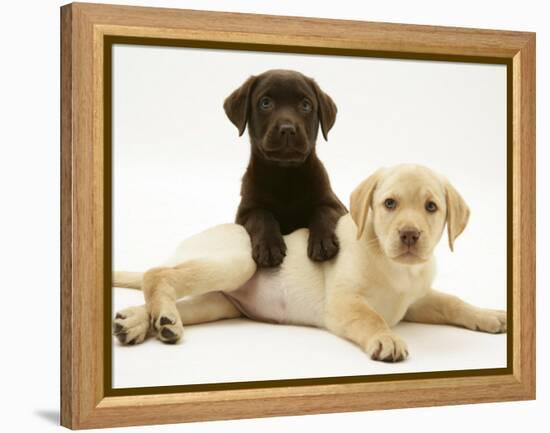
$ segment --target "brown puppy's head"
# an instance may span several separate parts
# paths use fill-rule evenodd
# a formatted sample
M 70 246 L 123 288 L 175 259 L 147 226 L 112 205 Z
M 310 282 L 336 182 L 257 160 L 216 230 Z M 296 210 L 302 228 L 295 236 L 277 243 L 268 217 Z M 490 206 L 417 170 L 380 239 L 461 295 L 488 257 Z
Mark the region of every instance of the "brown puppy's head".
M 244 84 L 233 92 L 224 102 L 224 109 L 228 117 L 242 135 L 247 125 L 252 145 L 252 152 L 264 160 L 283 166 L 294 166 L 303 163 L 314 150 L 320 123 L 325 140 L 335 121 L 337 109 L 332 99 L 321 90 L 314 80 L 294 71 L 284 70 L 270 70 L 259 75 L 250 77 Z
M 351 215 L 358 228 L 357 236 L 358 240 L 363 233 L 367 224 L 367 218 L 371 212 L 373 239 L 367 241 L 372 242 L 376 240 L 382 251 L 386 256 L 399 263 L 412 264 L 428 261 L 441 237 L 446 222 L 448 230 L 449 246 L 453 251 L 453 242 L 462 233 L 469 219 L 469 209 L 462 197 L 448 181 L 427 168 L 416 165 L 401 165 L 387 169 L 380 169 L 357 187 L 351 195 Z

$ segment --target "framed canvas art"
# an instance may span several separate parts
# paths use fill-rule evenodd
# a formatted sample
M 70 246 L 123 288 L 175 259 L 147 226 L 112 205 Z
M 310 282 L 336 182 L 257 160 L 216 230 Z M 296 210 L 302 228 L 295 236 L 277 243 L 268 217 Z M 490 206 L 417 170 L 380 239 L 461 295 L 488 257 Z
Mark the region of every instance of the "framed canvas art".
M 61 112 L 62 209 L 61 330 L 62 424 L 71 429 L 527 399 L 535 398 L 535 36 L 531 33 L 75 3 L 61 7 Z

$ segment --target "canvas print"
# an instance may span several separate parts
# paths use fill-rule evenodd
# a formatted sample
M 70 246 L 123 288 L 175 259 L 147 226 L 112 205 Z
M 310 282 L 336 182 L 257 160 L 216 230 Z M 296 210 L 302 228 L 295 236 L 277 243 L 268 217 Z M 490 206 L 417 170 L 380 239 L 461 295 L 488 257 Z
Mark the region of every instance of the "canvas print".
M 112 385 L 114 389 L 222 383 L 246 383 L 295 379 L 358 377 L 406 373 L 460 371 L 500 368 L 507 366 L 507 120 L 507 75 L 506 65 L 435 61 L 114 44 L 112 60 Z

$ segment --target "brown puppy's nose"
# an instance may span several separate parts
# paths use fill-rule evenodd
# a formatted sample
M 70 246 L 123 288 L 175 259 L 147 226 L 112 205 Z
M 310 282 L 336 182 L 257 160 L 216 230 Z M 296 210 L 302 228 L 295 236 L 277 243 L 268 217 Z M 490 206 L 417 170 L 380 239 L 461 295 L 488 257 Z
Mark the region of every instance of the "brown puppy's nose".
M 410 246 L 415 245 L 418 240 L 420 236 L 420 231 L 414 228 L 409 227 L 405 227 L 405 228 L 400 230 L 399 233 L 401 241 L 406 245 L 410 247 Z
M 296 130 L 295 126 L 289 123 L 284 123 L 279 126 L 279 133 L 282 137 L 286 137 L 293 136 L 296 134 Z

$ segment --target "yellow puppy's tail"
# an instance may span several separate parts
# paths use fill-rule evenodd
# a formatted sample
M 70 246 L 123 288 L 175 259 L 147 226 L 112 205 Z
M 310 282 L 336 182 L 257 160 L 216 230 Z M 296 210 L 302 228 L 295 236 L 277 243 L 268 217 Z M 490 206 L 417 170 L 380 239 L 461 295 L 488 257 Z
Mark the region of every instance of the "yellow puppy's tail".
M 114 271 L 112 277 L 112 284 L 114 287 L 129 288 L 141 290 L 142 286 L 143 272 L 118 272 Z

